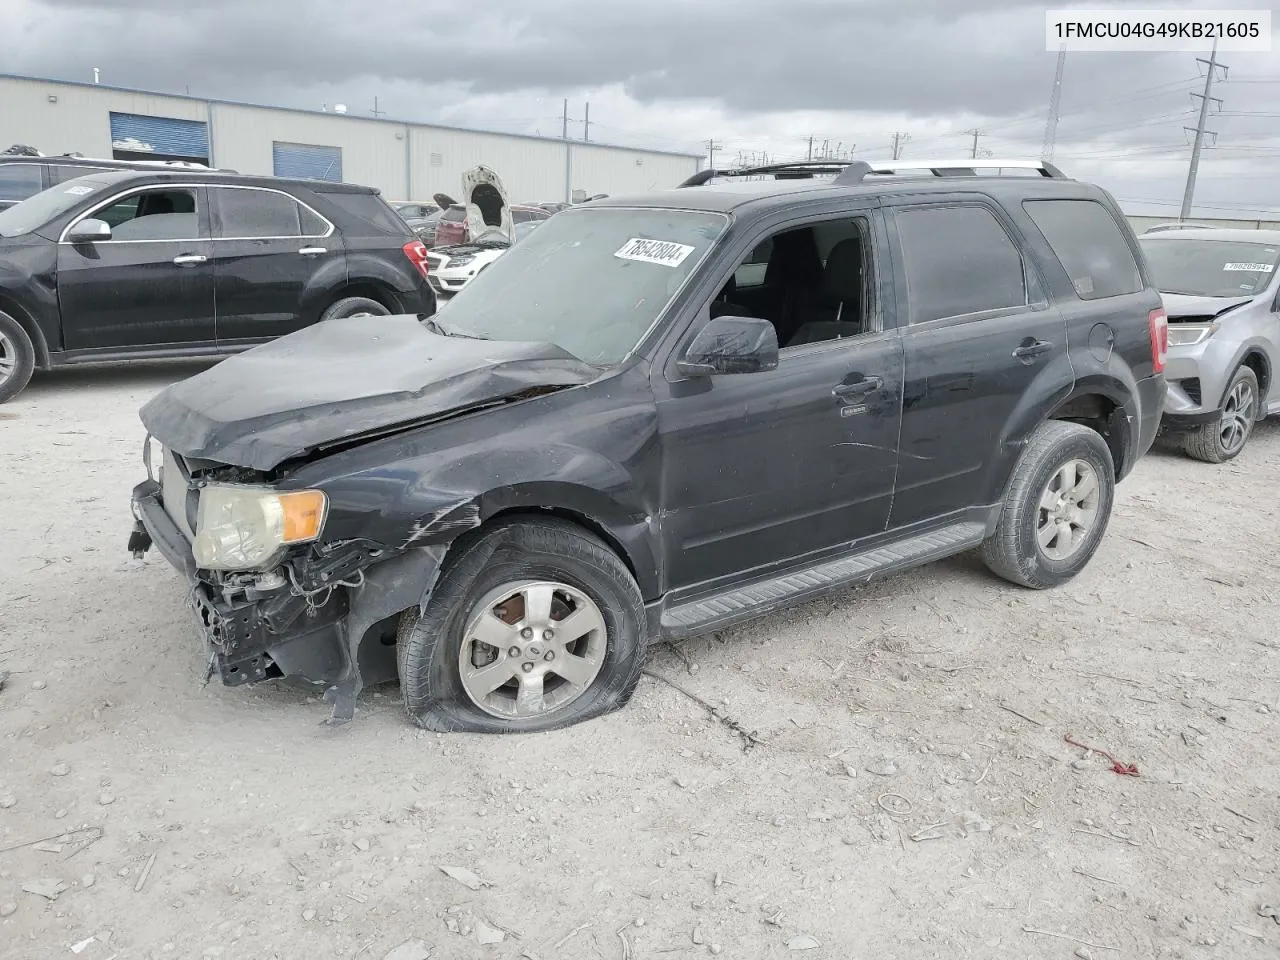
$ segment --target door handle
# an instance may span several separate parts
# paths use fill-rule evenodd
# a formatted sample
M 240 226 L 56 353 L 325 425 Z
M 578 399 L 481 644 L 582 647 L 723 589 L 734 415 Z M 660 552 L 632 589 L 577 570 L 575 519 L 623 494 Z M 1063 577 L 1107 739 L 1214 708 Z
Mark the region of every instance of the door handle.
M 327 252 L 327 248 L 321 247 L 306 247 L 299 250 L 299 254 L 303 256 L 314 256 L 321 255 Z
M 1041 355 L 1053 349 L 1054 345 L 1050 342 L 1038 339 L 1029 343 L 1025 343 L 1015 349 L 1012 353 L 1013 357 L 1019 359 L 1030 359 Z
M 873 376 L 851 383 L 842 383 L 833 388 L 832 395 L 840 399 L 865 395 L 880 389 L 883 385 L 883 379 Z
M 200 255 L 181 255 L 174 258 L 173 263 L 180 266 L 189 266 L 207 262 L 207 257 Z

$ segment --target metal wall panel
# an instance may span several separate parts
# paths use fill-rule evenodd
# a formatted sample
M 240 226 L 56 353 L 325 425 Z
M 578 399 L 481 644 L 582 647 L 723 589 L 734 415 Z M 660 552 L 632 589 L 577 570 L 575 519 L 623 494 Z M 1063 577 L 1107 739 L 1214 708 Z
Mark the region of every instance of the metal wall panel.
M 412 187 L 414 199 L 429 198 L 436 192 L 443 192 L 460 200 L 462 175 L 466 170 L 478 164 L 484 164 L 499 173 L 513 203 L 563 200 L 565 191 L 565 156 L 563 142 L 520 138 L 428 127 L 411 127 Z
M 276 141 L 273 145 L 273 171 L 275 176 L 343 182 L 342 151 L 340 147 L 286 143 Z
M 699 160 L 693 157 L 682 157 L 579 142 L 573 144 L 570 177 L 572 189 L 581 189 L 588 196 L 604 193 L 613 196 L 648 192 L 673 188 L 698 170 Z

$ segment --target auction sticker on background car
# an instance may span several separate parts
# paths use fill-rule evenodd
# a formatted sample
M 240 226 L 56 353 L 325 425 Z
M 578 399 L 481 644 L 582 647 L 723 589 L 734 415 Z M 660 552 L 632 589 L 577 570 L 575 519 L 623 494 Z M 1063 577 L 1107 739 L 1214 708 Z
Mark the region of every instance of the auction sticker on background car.
M 632 238 L 614 255 L 621 259 L 652 263 L 673 267 L 679 266 L 695 248 L 689 245 L 673 242 L 639 238 Z

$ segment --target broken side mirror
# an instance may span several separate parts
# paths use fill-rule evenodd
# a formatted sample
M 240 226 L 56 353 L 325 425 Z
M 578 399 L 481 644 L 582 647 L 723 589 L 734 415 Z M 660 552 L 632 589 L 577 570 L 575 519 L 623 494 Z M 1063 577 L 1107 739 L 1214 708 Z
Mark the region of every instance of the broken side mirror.
M 677 365 L 678 373 L 690 377 L 723 374 L 737 374 L 767 372 L 777 368 L 779 360 L 779 347 L 775 328 L 769 321 L 757 318 L 730 316 L 721 316 L 709 321 L 696 336 Z
M 87 218 L 74 225 L 67 234 L 67 240 L 72 243 L 90 243 L 110 240 L 112 235 L 111 227 L 104 221 L 92 218 Z

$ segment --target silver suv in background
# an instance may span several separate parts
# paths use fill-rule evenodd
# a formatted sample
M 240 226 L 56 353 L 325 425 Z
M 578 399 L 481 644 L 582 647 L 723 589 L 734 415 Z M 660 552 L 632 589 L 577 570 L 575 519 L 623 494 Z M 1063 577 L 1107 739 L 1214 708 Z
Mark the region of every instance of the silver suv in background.
M 1180 435 L 1184 449 L 1193 458 L 1216 464 L 1233 459 L 1244 449 L 1256 422 L 1280 411 L 1280 392 L 1273 387 L 1280 351 L 1280 231 L 1205 228 L 1147 233 L 1139 239 L 1153 279 L 1163 297 L 1169 325 L 1168 359 L 1165 373 L 1169 386 L 1164 415 L 1164 430 Z

